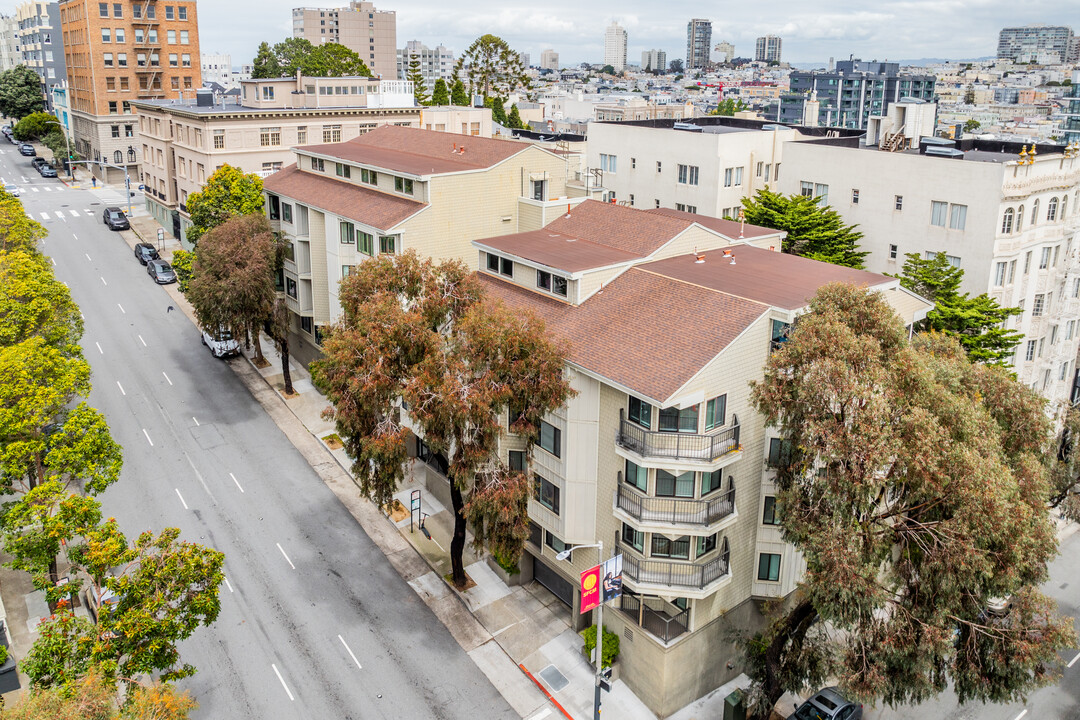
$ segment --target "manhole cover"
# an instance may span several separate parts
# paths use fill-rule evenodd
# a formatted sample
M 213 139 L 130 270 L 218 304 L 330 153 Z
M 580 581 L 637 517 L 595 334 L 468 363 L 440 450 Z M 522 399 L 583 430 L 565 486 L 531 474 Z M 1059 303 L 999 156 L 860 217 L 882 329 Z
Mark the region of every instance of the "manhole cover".
M 549 686 L 553 692 L 559 692 L 568 685 L 568 680 L 554 665 L 550 665 L 541 670 L 539 674 Z

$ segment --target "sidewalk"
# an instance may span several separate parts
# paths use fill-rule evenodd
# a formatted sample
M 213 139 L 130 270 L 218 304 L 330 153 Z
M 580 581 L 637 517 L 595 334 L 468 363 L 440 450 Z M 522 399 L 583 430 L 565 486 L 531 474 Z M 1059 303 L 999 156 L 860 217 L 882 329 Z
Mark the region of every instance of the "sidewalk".
M 414 525 L 410 533 L 409 516 L 394 522 L 360 494 L 350 472 L 351 461 L 343 449 L 331 450 L 324 439 L 335 432 L 334 424 L 320 416 L 329 403 L 314 387 L 308 369 L 290 356 L 290 371 L 296 395 L 285 399 L 281 360 L 271 340 L 261 337 L 262 351 L 269 364 L 260 370 L 246 357 L 229 363 L 260 404 L 388 558 L 393 566 L 438 618 L 519 715 L 530 720 L 590 720 L 593 716 L 593 668 L 580 651 L 584 642 L 571 627 L 570 610 L 535 580 L 523 586 L 507 586 L 468 543 L 464 555 L 465 571 L 476 585 L 460 593 L 448 582 L 453 516 L 419 481 L 424 466 L 414 463 L 395 496 L 408 509 L 412 490 L 420 490 L 430 539 Z M 603 717 L 621 720 L 657 720 L 655 716 L 623 682 L 616 681 L 602 697 Z M 736 685 L 735 681 L 694 702 L 671 717 L 681 720 L 702 720 L 722 717 L 724 698 Z M 137 235 L 156 245 L 158 222 L 144 212 L 131 220 L 132 231 L 121 234 L 132 247 Z M 164 288 L 175 306 L 194 320 L 193 309 L 174 284 Z M 166 231 L 163 258 L 168 259 L 181 244 Z

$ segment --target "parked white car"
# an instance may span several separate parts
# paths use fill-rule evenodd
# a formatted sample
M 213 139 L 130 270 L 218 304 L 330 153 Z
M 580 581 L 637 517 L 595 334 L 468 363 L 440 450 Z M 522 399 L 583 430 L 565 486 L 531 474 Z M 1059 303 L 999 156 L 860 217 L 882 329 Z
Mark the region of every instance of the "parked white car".
M 240 348 L 238 341 L 234 339 L 231 332 L 224 328 L 219 328 L 214 334 L 204 329 L 202 332 L 202 343 L 207 346 L 215 357 L 222 358 L 239 354 Z
M 18 185 L 13 184 L 9 183 L 4 185 L 4 191 L 10 195 L 17 197 L 21 197 L 21 190 Z

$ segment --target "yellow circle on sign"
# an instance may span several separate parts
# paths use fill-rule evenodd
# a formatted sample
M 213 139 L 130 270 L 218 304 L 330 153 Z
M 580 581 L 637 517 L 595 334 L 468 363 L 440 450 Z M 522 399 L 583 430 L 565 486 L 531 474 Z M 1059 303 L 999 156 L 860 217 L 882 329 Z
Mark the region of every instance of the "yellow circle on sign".
M 590 574 L 584 578 L 583 585 L 585 590 L 591 590 L 596 586 L 597 582 L 597 576 L 593 574 Z

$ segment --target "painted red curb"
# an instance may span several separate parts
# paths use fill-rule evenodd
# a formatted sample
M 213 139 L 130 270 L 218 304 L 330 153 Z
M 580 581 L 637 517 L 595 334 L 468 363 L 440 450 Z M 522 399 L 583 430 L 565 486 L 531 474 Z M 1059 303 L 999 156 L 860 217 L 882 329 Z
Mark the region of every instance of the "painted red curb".
M 519 668 L 531 679 L 550 701 L 568 720 L 575 720 L 551 694 L 532 674 L 523 664 L 519 664 Z

